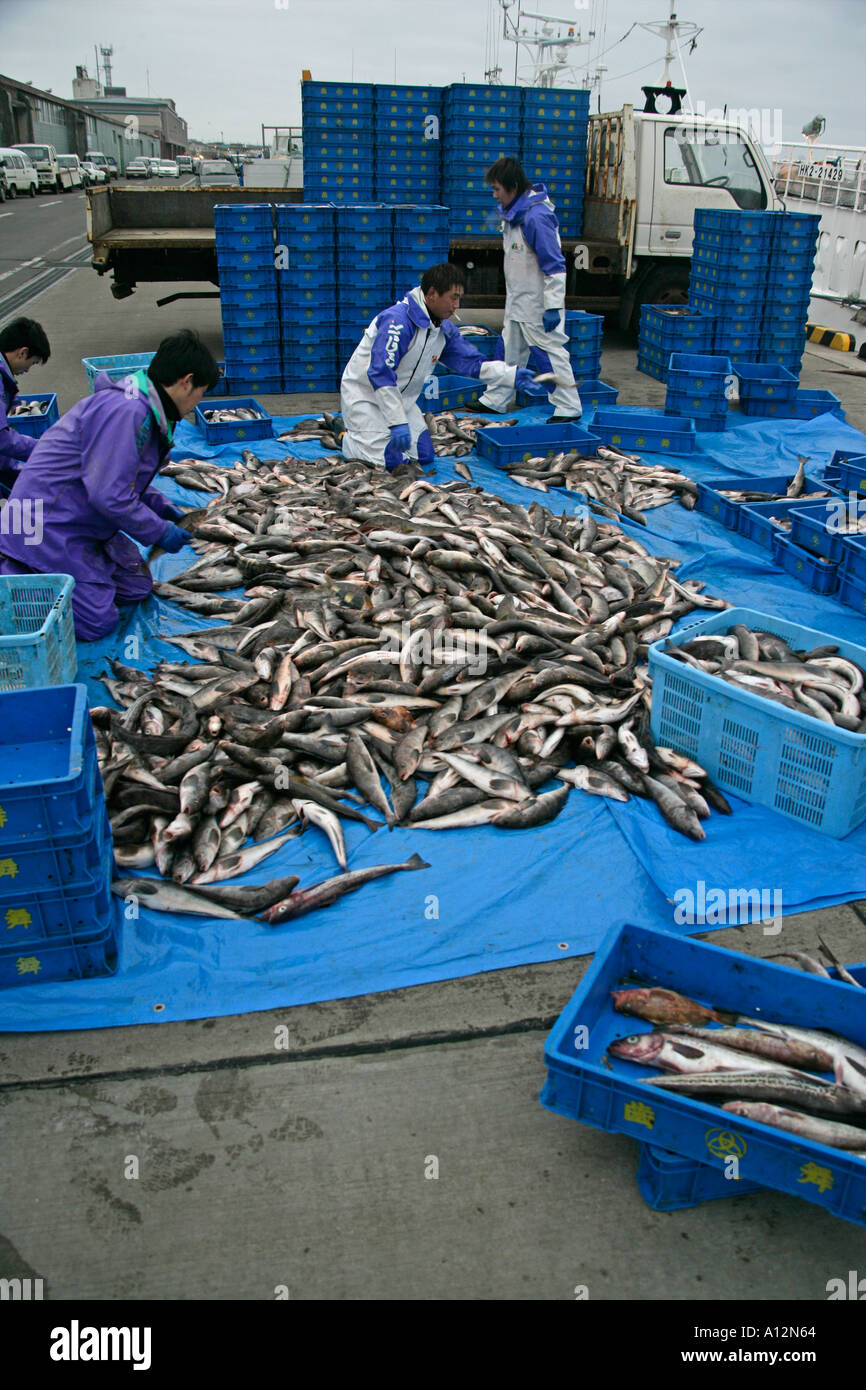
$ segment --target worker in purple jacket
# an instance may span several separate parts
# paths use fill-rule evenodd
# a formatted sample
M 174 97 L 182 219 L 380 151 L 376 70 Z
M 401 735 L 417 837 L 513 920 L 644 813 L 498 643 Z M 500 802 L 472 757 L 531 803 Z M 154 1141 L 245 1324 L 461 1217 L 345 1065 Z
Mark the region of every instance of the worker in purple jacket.
M 18 394 L 17 376 L 28 371 L 34 364 L 47 362 L 50 356 L 50 347 L 46 334 L 38 322 L 26 318 L 17 318 L 0 331 L 0 483 L 6 492 L 14 483 L 18 473 L 35 447 L 37 440 L 18 431 L 9 423 L 8 416 Z
M 97 377 L 93 394 L 76 404 L 38 441 L 10 494 L 9 507 L 18 499 L 21 515 L 42 517 L 37 535 L 0 531 L 0 574 L 69 573 L 76 580 L 71 600 L 77 638 L 94 641 L 111 631 L 119 621 L 118 604 L 144 601 L 153 589 L 149 571 L 133 541 L 176 553 L 191 537 L 177 524 L 185 513 L 149 484 L 168 455 L 176 425 L 220 378 L 216 361 L 194 332 L 185 330 L 163 340 L 148 368 L 115 383 L 103 372 Z

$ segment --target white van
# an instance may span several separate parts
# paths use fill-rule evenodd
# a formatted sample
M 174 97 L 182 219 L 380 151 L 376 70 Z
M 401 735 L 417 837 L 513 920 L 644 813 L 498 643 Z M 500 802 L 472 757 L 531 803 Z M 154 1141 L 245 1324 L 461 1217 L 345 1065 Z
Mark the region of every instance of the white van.
M 77 188 L 82 186 L 84 182 L 84 174 L 78 156 L 74 154 L 63 154 L 58 156 L 58 165 L 61 171 L 70 175 L 70 188 Z
M 44 189 L 56 194 L 72 187 L 68 171 L 61 170 L 56 149 L 52 144 L 22 144 L 13 146 L 28 158 L 36 170 L 40 190 Z
M 16 148 L 0 147 L 0 164 L 4 168 L 10 197 L 28 193 L 31 197 L 35 196 L 38 188 L 38 175 L 31 162 L 23 152 Z

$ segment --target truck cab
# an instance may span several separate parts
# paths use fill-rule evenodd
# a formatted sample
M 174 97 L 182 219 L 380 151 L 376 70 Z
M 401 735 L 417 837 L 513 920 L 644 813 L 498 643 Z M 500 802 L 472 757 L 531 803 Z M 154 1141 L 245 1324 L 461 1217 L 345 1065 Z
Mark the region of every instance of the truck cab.
M 108 182 L 114 174 L 104 152 L 87 150 L 85 157 L 86 161 L 93 164 L 96 168 L 102 170 L 105 176 L 105 181 Z

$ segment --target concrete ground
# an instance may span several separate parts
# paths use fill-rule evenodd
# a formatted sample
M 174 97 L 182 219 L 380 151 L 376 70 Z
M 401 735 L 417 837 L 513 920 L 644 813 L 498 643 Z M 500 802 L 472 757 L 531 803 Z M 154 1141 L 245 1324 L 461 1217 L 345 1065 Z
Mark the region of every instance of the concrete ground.
M 866 1232 L 804 1202 L 768 1190 L 666 1214 L 648 1209 L 635 1186 L 638 1144 L 550 1114 L 539 1105 L 545 1037 L 591 961 L 589 957 L 492 972 L 444 983 L 264 1013 L 136 1028 L 0 1035 L 0 1164 L 3 1174 L 0 1277 L 42 1277 L 47 1299 L 269 1300 L 286 1290 L 292 1299 L 573 1300 L 580 1285 L 592 1300 L 825 1300 L 828 1280 L 866 1269 Z M 175 326 L 197 326 L 215 351 L 220 347 L 218 301 L 190 301 L 157 311 L 153 286 L 118 304 L 90 269 L 81 268 L 27 307 L 48 328 L 55 349 L 49 367 L 32 373 L 28 389 L 57 389 L 64 410 L 87 391 L 81 356 L 148 349 Z M 845 962 L 866 959 L 866 904 L 855 904 L 784 918 L 784 949 L 815 952 L 817 931 Z M 856 426 L 866 429 L 863 384 L 842 354 L 809 349 L 801 382 L 835 390 Z M 660 404 L 664 387 L 634 371 L 634 347 L 612 332 L 607 335 L 602 378 L 621 387 L 623 403 Z M 757 925 L 703 936 L 726 948 L 764 956 L 780 947 Z M 334 405 L 333 397 L 274 399 L 281 414 Z M 566 929 L 569 907 L 556 905 Z

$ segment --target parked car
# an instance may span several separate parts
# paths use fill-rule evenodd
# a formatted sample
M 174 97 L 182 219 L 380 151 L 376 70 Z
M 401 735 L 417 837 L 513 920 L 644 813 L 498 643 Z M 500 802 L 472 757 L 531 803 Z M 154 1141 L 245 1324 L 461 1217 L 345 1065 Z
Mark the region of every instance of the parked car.
M 107 172 L 110 179 L 117 179 L 120 174 L 118 163 L 116 158 L 111 155 L 105 155 Z
M 141 157 L 132 160 L 126 167 L 125 177 L 130 178 L 149 178 L 151 173 L 149 164 L 145 158 Z
M 93 151 L 86 151 L 85 159 L 104 172 L 105 178 L 103 181 L 107 182 L 110 175 L 110 169 L 106 155 L 100 151 Z
M 146 157 L 152 177 L 156 175 L 161 161 L 159 157 Z
M 182 155 L 177 158 L 178 169 L 182 173 L 193 173 L 193 162 L 191 157 L 186 155 Z
M 58 163 L 59 158 L 55 146 L 48 144 L 28 144 L 23 143 L 13 146 L 26 156 L 37 172 L 39 189 L 57 194 L 71 187 L 69 176 L 62 172 Z
M 179 169 L 177 163 L 174 161 L 165 160 L 160 162 L 157 171 L 158 177 L 165 178 L 179 178 Z
M 10 198 L 27 192 L 31 197 L 35 196 L 38 188 L 38 176 L 36 170 L 25 154 L 16 148 L 0 147 L 0 162 L 5 170 Z
M 58 155 L 58 167 L 70 176 L 70 188 L 78 188 L 84 184 L 84 176 L 78 156 L 73 154 Z
M 237 172 L 233 164 L 227 160 L 204 160 L 199 171 L 199 180 L 200 186 L 240 186 Z
M 89 160 L 82 161 L 82 167 L 86 172 L 88 179 L 88 185 L 108 183 L 107 174 L 105 170 L 98 167 Z

